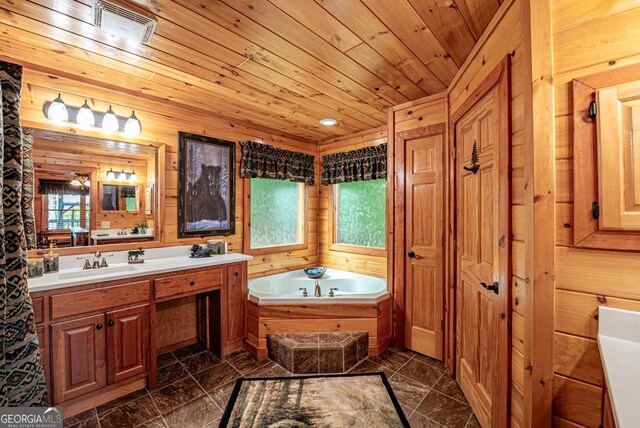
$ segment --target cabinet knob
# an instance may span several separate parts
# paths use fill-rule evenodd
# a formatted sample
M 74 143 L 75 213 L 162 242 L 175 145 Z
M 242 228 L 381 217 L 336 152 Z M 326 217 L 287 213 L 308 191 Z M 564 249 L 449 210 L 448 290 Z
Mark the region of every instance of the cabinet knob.
M 190 287 L 191 286 L 195 285 L 195 281 L 193 280 L 192 279 L 189 283 Z
M 103 328 L 103 325 L 101 324 L 97 324 L 96 327 L 97 330 L 99 330 Z
M 239 276 L 239 272 L 234 272 L 234 276 L 237 276 L 235 277 Z
M 109 326 L 113 326 L 115 324 L 114 321 L 115 320 L 109 320 L 108 323 Z

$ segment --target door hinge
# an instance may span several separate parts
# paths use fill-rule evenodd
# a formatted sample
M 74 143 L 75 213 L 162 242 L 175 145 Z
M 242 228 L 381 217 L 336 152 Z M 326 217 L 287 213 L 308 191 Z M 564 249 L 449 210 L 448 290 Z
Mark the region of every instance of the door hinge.
M 588 117 L 591 119 L 595 119 L 597 115 L 597 105 L 596 101 L 591 101 L 588 108 Z
M 600 215 L 600 210 L 599 203 L 596 201 L 595 200 L 592 204 L 592 216 L 593 220 L 598 220 Z

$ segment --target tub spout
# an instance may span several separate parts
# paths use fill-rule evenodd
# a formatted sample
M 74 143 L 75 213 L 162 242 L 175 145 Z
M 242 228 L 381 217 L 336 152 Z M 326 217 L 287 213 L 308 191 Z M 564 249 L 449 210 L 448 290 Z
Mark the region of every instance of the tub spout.
M 316 281 L 315 286 L 315 294 L 314 292 L 315 297 L 322 297 L 321 293 L 321 289 L 319 281 Z

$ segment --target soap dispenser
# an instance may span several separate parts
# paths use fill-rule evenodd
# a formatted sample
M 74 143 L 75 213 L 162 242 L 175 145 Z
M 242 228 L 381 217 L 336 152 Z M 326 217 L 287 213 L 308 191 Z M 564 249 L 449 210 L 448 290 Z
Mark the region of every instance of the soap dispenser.
M 44 268 L 44 273 L 55 273 L 59 271 L 59 254 L 54 253 L 53 246 L 53 242 L 51 242 L 49 246 L 49 252 L 43 256 Z

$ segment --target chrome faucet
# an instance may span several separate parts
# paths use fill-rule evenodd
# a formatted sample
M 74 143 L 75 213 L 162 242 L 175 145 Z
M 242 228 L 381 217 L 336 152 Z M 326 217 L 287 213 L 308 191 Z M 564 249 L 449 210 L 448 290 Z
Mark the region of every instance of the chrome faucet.
M 320 284 L 319 281 L 316 281 L 315 284 L 315 291 L 314 296 L 317 297 L 322 297 Z
M 100 268 L 100 264 L 99 260 L 101 256 L 101 255 L 100 251 L 96 251 L 92 268 L 94 269 L 98 269 Z

